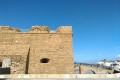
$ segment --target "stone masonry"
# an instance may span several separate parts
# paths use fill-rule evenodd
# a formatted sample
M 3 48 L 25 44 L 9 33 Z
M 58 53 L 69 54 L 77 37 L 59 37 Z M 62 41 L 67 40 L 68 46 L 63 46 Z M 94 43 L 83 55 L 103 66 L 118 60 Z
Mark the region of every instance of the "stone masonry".
M 63 26 L 59 27 L 56 31 L 52 31 L 46 26 L 32 26 L 32 28 L 28 31 L 30 32 L 22 32 L 18 29 L 12 28 L 8 26 L 0 26 L 0 62 L 2 63 L 3 60 L 7 58 L 11 60 L 8 61 L 11 61 L 10 69 L 10 73 L 13 74 L 70 74 L 74 73 L 73 55 L 72 40 L 72 27 L 70 26 Z M 3 66 L 1 65 L 0 65 L 1 68 Z

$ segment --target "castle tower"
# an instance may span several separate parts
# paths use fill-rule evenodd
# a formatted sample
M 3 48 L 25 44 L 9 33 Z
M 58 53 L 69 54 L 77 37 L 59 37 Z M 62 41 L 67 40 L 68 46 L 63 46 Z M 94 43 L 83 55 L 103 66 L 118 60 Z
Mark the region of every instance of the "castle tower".
M 33 34 L 30 34 L 31 42 L 29 58 L 29 64 L 28 73 L 37 74 L 35 73 L 42 74 L 65 74 L 63 73 L 67 74 L 75 72 L 73 70 L 73 59 L 72 42 L 72 27 L 66 26 L 62 26 L 57 29 L 57 31 L 53 32 L 50 31 L 49 28 L 44 26 L 45 27 L 31 27 L 33 28 L 29 31 L 32 33 L 33 31 Z
M 8 26 L 1 26 L 0 29 L 0 64 L 6 58 L 10 59 L 11 63 L 10 68 L 11 71 L 9 72 L 12 74 L 26 74 L 24 73 L 33 74 L 70 74 L 74 72 L 73 56 L 72 39 L 72 27 L 70 26 L 63 26 L 59 27 L 56 31 L 52 31 L 46 26 L 34 26 L 28 31 L 30 32 L 22 32 L 18 29 L 12 28 Z

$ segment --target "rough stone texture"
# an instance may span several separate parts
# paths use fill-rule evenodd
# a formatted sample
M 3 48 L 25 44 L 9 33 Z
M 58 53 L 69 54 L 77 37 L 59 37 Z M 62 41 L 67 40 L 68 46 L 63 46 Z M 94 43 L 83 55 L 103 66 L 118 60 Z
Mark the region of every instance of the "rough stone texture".
M 11 74 L 15 74 L 19 73 L 20 74 L 24 74 L 26 71 L 26 67 L 27 57 L 29 50 L 29 45 L 0 45 L 0 61 L 2 62 L 4 59 L 9 58 L 11 61 L 11 65 L 10 66 L 11 70 Z
M 2 61 L 5 57 L 10 58 L 12 62 L 11 67 L 11 73 L 14 74 L 19 73 L 19 74 L 23 73 L 34 74 L 65 74 L 74 73 L 73 57 L 72 44 L 72 31 L 71 27 L 63 26 L 57 29 L 57 31 L 53 33 L 52 31 L 52 34 L 48 27 L 44 26 L 43 27 L 35 26 L 31 28 L 30 31 L 25 33 L 19 32 L 12 33 L 8 32 L 0 33 L 0 60 Z M 40 60 L 44 58 L 48 58 L 50 62 L 46 63 L 41 63 Z
M 10 58 L 4 58 L 2 62 L 2 67 L 10 67 L 11 63 L 11 62 Z
M 32 26 L 32 27 L 29 31 L 29 32 L 36 33 L 49 33 L 50 29 L 46 26 Z
M 8 32 L 22 32 L 18 29 L 9 27 L 10 26 L 0 26 L 0 33 L 3 32 L 1 33 Z
M 113 70 L 110 70 L 97 67 L 94 67 L 83 65 L 78 66 L 80 67 L 80 72 L 81 74 L 85 74 L 86 72 L 90 72 L 91 71 L 95 73 L 96 74 L 105 74 L 109 73 L 112 74 L 113 72 Z
M 57 31 L 59 33 L 72 33 L 72 26 L 62 26 L 58 28 Z

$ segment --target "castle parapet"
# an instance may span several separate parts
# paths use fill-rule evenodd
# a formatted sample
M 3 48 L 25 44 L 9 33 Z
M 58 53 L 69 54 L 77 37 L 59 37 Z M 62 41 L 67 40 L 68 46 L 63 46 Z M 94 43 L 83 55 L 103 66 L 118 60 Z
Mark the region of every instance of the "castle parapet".
M 29 31 L 29 32 L 36 33 L 49 33 L 50 31 L 49 27 L 47 26 L 32 26 L 32 27 Z
M 56 30 L 55 31 L 51 30 L 50 29 L 48 26 L 31 26 L 33 27 L 29 30 L 30 31 L 26 33 L 65 33 L 72 34 L 72 26 L 61 26 Z M 0 33 L 12 33 L 21 32 L 21 30 L 14 28 L 13 28 L 9 26 L 0 26 Z
M 9 32 L 21 32 L 21 30 L 14 28 L 9 27 L 11 26 L 0 26 L 0 33 Z
M 72 33 L 72 26 L 62 26 L 57 29 L 57 33 Z

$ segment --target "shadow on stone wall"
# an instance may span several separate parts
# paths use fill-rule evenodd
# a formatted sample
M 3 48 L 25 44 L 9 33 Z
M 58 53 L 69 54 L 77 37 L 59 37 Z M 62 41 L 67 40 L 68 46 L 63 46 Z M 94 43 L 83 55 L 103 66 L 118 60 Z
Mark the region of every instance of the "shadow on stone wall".
M 0 74 L 10 74 L 10 68 L 9 67 L 7 68 L 2 68 L 1 66 L 0 70 Z

